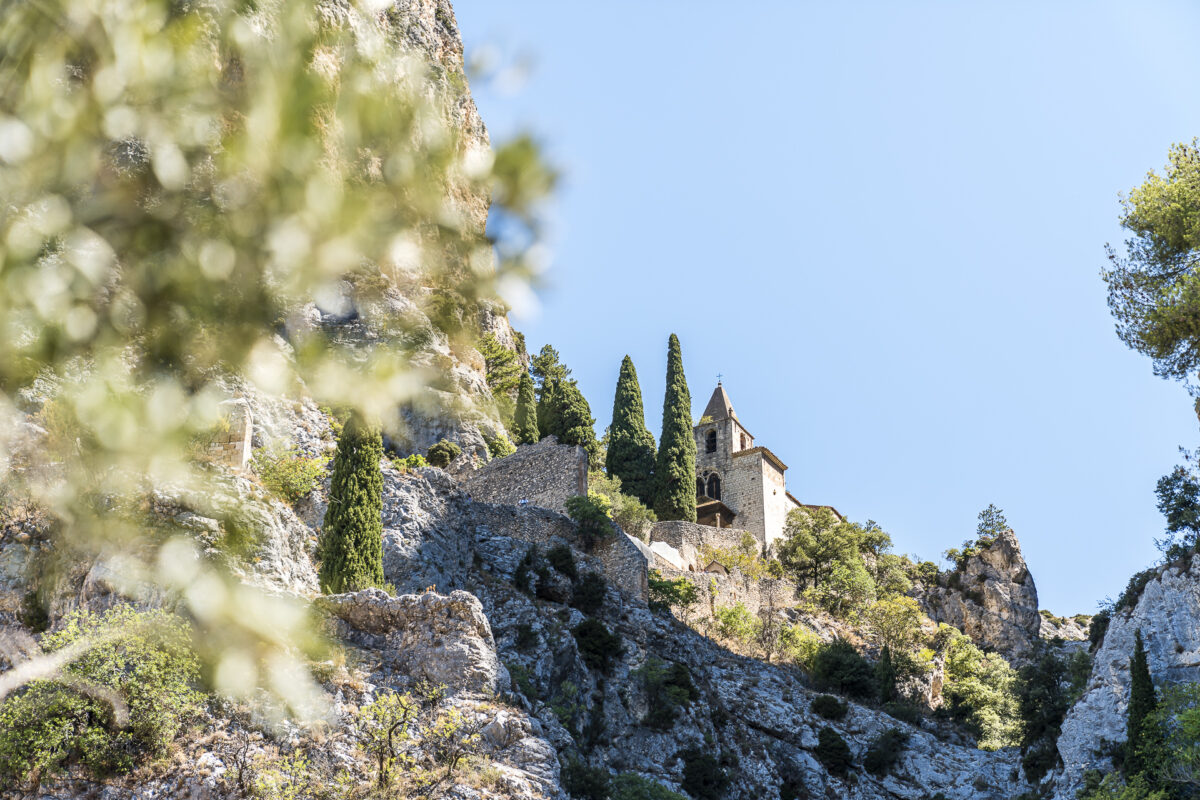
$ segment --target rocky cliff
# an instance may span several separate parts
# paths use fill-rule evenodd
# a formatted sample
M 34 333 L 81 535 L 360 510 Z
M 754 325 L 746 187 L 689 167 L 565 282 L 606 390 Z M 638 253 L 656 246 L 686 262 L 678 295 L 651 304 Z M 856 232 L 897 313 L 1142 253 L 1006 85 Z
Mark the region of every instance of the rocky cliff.
M 1132 609 L 1114 612 L 1101 645 L 1094 654 L 1092 670 L 1084 694 L 1066 716 L 1057 748 L 1065 766 L 1053 782 L 1056 800 L 1072 800 L 1088 769 L 1111 769 L 1111 764 L 1103 754 L 1103 741 L 1122 743 L 1126 738 L 1126 718 L 1130 679 L 1129 669 L 1136 631 L 1140 630 L 1144 639 L 1150 671 L 1156 682 L 1200 682 L 1200 556 L 1193 556 L 1187 563 L 1164 569 L 1146 585 Z
M 1021 663 L 1032 653 L 1038 641 L 1041 624 L 1036 586 L 1024 559 L 1017 538 L 1010 529 L 989 540 L 981 540 L 975 553 L 964 558 L 956 569 L 942 575 L 937 586 L 925 590 L 918 599 L 931 619 L 957 627 L 981 646 L 999 652 L 1012 663 Z

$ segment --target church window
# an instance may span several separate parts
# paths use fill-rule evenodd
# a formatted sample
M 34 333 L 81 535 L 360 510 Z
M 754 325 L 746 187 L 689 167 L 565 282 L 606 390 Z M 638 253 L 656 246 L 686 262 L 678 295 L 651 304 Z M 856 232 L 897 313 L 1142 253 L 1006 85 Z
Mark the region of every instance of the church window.
M 705 447 L 706 453 L 715 453 L 717 450 L 717 432 L 714 430 L 710 430 L 706 436 L 706 445 Z
M 716 500 L 720 500 L 720 479 L 715 473 L 709 476 L 707 484 L 707 495 Z
M 705 492 L 705 484 L 703 478 L 697 477 L 697 496 L 704 496 Z
M 743 450 L 747 449 L 747 436 L 743 432 L 740 436 L 741 449 Z

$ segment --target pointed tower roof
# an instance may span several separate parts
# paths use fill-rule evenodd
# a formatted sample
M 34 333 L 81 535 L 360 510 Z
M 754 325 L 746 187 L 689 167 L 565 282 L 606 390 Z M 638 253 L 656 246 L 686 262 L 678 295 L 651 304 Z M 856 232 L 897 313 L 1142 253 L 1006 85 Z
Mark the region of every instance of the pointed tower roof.
M 722 385 L 719 381 L 701 417 L 708 417 L 715 421 L 730 418 L 737 419 L 730 400 Z

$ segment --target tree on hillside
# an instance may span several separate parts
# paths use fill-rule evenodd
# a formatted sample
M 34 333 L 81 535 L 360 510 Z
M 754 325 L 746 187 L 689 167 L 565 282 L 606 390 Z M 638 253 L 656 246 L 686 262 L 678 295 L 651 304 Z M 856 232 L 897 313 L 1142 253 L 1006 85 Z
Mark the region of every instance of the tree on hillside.
M 574 379 L 548 378 L 544 384 L 541 398 L 537 407 L 537 426 L 541 436 L 555 435 L 561 444 L 579 445 L 587 452 L 590 468 L 598 468 L 600 461 L 600 447 L 594 431 L 595 421 L 591 414 L 590 407 Z
M 502 420 L 506 426 L 511 424 L 513 420 L 514 404 L 521 375 L 525 374 L 517 353 L 505 347 L 490 331 L 482 337 L 477 344 L 477 348 L 484 359 L 486 380 L 499 410 Z
M 1153 359 L 1156 375 L 1186 380 L 1200 369 L 1200 227 L 1200 144 L 1194 139 L 1191 144 L 1176 144 L 1171 148 L 1164 174 L 1150 173 L 1141 185 L 1134 188 L 1122 202 L 1121 225 L 1132 234 L 1123 257 L 1111 247 L 1107 248 L 1110 265 L 1102 274 L 1108 286 L 1108 305 L 1117 322 L 1117 331 L 1124 344 Z
M 527 372 L 522 372 L 519 381 L 512 433 L 517 444 L 536 444 L 540 439 L 540 435 L 537 418 L 537 405 L 533 380 Z
M 571 370 L 561 363 L 558 351 L 547 343 L 541 349 L 537 355 L 532 357 L 530 361 L 530 370 L 535 381 L 540 402 L 548 382 L 564 381 L 570 378 Z
M 1192 470 L 1183 466 L 1177 466 L 1171 473 L 1159 479 L 1156 486 L 1157 507 L 1166 519 L 1166 537 L 1156 543 L 1170 558 L 1180 550 L 1185 551 L 1194 549 L 1200 536 L 1200 481 Z
M 785 569 L 801 587 L 820 588 L 830 580 L 839 564 L 846 568 L 852 561 L 861 561 L 855 527 L 839 521 L 829 508 L 822 507 L 814 509 L 797 509 L 789 513 L 783 537 L 776 546 L 777 557 Z
M 382 557 L 382 475 L 380 463 L 383 453 L 381 432 L 362 419 L 360 414 L 354 412 L 344 426 L 338 442 L 333 464 L 328 503 L 321 532 L 319 581 L 325 593 L 347 592 L 384 584 Z
M 1135 632 L 1135 649 L 1130 661 L 1130 696 L 1127 713 L 1127 738 L 1123 768 L 1126 775 L 1131 777 L 1142 773 L 1153 758 L 1155 734 L 1153 727 L 1147 724 L 1147 718 L 1154 712 L 1157 705 L 1157 696 L 1149 668 L 1141 630 Z
M 696 522 L 696 447 L 693 432 L 690 394 L 685 378 L 679 339 L 674 333 L 669 337 L 668 358 L 661 436 L 655 471 L 656 491 L 654 509 L 659 520 L 681 520 Z
M 1001 533 L 1009 529 L 1007 521 L 1002 510 L 992 503 L 978 514 L 977 539 L 994 539 Z
M 614 399 L 612 421 L 609 431 L 606 458 L 606 469 L 609 475 L 619 479 L 624 492 L 635 497 L 648 506 L 654 502 L 654 484 L 653 473 L 656 457 L 656 447 L 653 435 L 646 429 L 642 396 L 632 359 L 627 354 L 622 362 Z

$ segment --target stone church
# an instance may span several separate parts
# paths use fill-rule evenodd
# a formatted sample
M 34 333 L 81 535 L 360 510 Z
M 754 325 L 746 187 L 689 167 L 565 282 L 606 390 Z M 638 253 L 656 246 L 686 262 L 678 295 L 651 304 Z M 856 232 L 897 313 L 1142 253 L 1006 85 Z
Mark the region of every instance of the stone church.
M 730 527 L 749 531 L 763 544 L 769 546 L 782 537 L 788 514 L 794 509 L 819 507 L 800 503 L 787 489 L 785 480 L 786 464 L 768 448 L 755 445 L 754 436 L 741 424 L 722 385 L 719 381 L 694 431 L 697 449 L 697 523 L 720 528 Z M 842 516 L 830 507 L 839 520 Z

